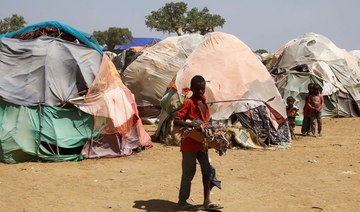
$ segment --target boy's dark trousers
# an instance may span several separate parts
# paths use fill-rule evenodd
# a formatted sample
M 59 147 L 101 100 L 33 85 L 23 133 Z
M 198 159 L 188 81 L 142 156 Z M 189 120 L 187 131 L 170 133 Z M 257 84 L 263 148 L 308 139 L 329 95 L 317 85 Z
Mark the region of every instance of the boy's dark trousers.
M 304 116 L 303 118 L 301 130 L 301 133 L 304 135 L 308 133 L 309 133 L 310 127 L 310 122 L 311 124 L 310 119 L 310 117 L 308 116 Z
M 191 182 L 196 172 L 196 160 L 198 160 L 201 168 L 203 185 L 204 185 L 204 194 L 205 196 L 209 194 L 205 194 L 210 192 L 210 180 L 211 166 L 209 161 L 208 152 L 206 151 L 197 151 L 199 152 L 192 153 L 186 152 L 182 152 L 182 175 L 180 188 L 179 195 L 179 202 L 185 202 L 190 196 L 191 186 Z

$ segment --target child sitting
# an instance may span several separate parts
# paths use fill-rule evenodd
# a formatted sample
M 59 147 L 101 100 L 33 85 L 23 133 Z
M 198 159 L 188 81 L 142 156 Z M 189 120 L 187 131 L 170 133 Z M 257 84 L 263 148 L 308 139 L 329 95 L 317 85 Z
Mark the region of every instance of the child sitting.
M 295 132 L 294 134 L 295 126 L 295 117 L 299 115 L 298 113 L 299 109 L 294 105 L 295 101 L 295 100 L 292 96 L 288 96 L 286 100 L 287 106 L 286 104 L 287 119 L 290 129 L 291 137 L 292 139 L 295 138 Z

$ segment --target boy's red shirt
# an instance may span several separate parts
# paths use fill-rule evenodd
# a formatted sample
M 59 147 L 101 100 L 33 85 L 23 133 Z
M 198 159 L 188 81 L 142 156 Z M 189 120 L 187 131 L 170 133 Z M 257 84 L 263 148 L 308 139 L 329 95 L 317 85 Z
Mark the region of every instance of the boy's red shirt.
M 306 103 L 306 107 L 309 108 L 309 112 L 313 109 L 319 112 L 321 112 L 322 111 L 324 102 L 323 95 L 319 94 L 321 95 L 309 95 L 309 96 Z M 316 98 L 314 97 L 319 98 L 320 103 L 317 107 L 313 107 L 312 104 L 313 98 Z
M 309 117 L 310 115 L 311 108 L 308 104 L 307 105 L 310 94 L 306 94 L 308 95 L 305 97 L 305 103 L 303 109 L 303 116 L 305 117 Z
M 206 98 L 202 96 L 202 99 L 198 99 L 194 97 L 190 97 L 190 98 L 184 100 L 184 102 L 182 106 L 178 112 L 177 113 L 176 117 L 181 119 L 184 120 L 190 119 L 191 120 L 197 119 L 201 120 L 206 123 L 207 123 L 210 117 L 210 112 L 208 107 L 206 103 Z M 181 140 L 180 150 L 183 152 L 197 152 L 202 150 L 203 148 L 203 144 L 193 139 L 189 138 L 185 138 Z M 202 101 L 205 110 L 205 114 L 203 114 L 199 105 Z

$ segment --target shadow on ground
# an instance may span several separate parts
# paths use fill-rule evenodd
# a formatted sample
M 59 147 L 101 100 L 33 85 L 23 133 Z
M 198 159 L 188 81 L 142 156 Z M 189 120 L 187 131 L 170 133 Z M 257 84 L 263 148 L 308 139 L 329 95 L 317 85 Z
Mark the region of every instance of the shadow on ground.
M 162 212 L 173 211 L 177 211 L 177 203 L 165 200 L 156 199 L 153 199 L 149 200 L 139 200 L 134 202 L 133 208 L 135 208 L 146 211 Z

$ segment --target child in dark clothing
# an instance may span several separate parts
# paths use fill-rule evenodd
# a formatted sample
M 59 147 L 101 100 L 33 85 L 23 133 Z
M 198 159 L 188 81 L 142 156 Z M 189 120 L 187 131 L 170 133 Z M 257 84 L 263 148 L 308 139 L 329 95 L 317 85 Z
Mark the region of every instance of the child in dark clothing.
M 187 200 L 190 196 L 191 182 L 196 172 L 196 159 L 199 163 L 201 168 L 204 194 L 204 201 L 203 203 L 205 210 L 213 210 L 223 208 L 219 205 L 210 201 L 211 180 L 212 168 L 209 161 L 208 152 L 204 147 L 204 143 L 200 142 L 189 137 L 185 137 L 181 141 L 180 149 L 182 153 L 182 173 L 178 204 L 181 210 L 188 210 L 195 209 L 195 207 L 187 202 Z M 174 124 L 198 129 L 202 128 L 204 124 L 208 122 L 210 117 L 210 113 L 204 96 L 206 83 L 204 77 L 197 75 L 192 78 L 190 88 L 193 94 L 190 98 L 184 100 L 183 105 L 177 113 Z M 193 121 L 191 122 L 186 122 L 187 118 Z
M 295 101 L 295 100 L 292 96 L 288 96 L 286 100 L 287 104 L 286 106 L 287 118 L 289 124 L 291 136 L 291 138 L 295 138 L 295 117 L 299 115 L 298 113 L 299 109 L 294 105 Z
M 309 83 L 308 86 L 308 93 L 305 97 L 305 103 L 303 109 L 303 120 L 301 130 L 302 135 L 309 135 L 310 131 L 310 111 L 311 109 L 307 104 L 309 96 L 313 94 L 313 92 L 315 84 L 313 83 Z
M 316 136 L 315 134 L 316 130 L 316 124 L 317 122 L 317 136 L 321 136 L 322 126 L 322 120 L 321 118 L 322 114 L 322 110 L 324 102 L 323 97 L 321 93 L 321 86 L 317 84 L 315 84 L 313 94 L 309 96 L 307 103 L 307 105 L 310 109 L 310 120 L 311 128 L 310 128 L 313 135 Z

